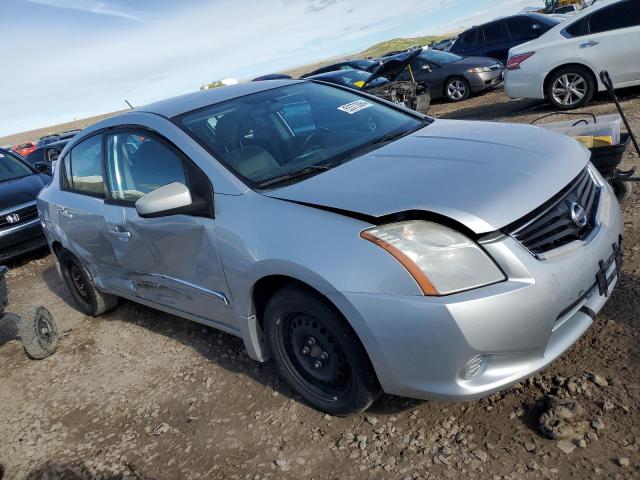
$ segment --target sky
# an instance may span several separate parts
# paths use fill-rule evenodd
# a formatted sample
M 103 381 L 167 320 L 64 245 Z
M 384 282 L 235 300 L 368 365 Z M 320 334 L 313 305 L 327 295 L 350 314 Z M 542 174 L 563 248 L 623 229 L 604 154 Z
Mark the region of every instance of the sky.
M 0 111 L 0 136 L 48 126 L 126 108 L 125 98 L 135 106 L 197 90 L 203 84 L 227 77 L 246 79 L 327 58 L 357 52 L 377 42 L 393 38 L 444 33 L 517 12 L 526 6 L 541 4 L 540 0 L 166 0 L 0 0 Z

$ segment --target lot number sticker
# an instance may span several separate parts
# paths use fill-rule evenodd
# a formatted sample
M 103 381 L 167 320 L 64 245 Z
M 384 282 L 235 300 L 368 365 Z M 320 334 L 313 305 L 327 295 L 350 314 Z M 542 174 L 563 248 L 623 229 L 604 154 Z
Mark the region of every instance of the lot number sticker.
M 349 114 L 353 114 L 370 107 L 374 105 L 369 102 L 362 100 L 358 100 L 338 107 L 338 109 Z

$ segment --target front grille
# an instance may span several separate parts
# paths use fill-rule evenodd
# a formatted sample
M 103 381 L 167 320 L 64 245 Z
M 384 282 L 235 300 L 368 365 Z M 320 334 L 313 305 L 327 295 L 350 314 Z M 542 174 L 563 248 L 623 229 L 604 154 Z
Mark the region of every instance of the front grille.
M 549 201 L 520 220 L 507 228 L 507 232 L 511 235 L 533 254 L 538 255 L 562 246 L 577 240 L 583 240 L 592 232 L 596 225 L 596 216 L 600 189 L 586 168 L 568 185 Z M 581 209 L 587 222 L 581 225 Z
M 30 221 L 39 217 L 36 204 L 34 204 L 14 211 L 7 212 L 0 216 L 0 230 L 10 228 Z

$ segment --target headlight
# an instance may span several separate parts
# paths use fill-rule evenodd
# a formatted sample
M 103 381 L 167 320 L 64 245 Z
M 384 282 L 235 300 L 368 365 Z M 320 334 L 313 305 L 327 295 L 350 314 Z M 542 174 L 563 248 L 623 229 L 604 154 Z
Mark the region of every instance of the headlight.
M 476 68 L 471 68 L 467 70 L 470 73 L 483 73 L 490 72 L 492 68 L 488 67 L 474 67 Z
M 452 229 L 433 222 L 416 220 L 394 223 L 372 228 L 362 232 L 361 237 L 380 246 L 393 256 L 406 268 L 416 281 L 425 295 L 434 296 L 450 294 L 499 282 L 506 279 L 502 272 L 488 255 L 474 242 L 462 234 Z

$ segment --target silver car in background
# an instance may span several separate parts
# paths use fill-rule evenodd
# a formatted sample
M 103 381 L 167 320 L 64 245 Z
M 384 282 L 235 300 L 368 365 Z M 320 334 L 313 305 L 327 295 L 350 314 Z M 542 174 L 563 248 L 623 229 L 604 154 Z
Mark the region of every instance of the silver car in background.
M 40 193 L 38 205 L 41 221 L 67 286 L 83 312 L 97 316 L 115 307 L 120 296 L 242 337 L 250 357 L 261 362 L 271 358 L 292 387 L 314 407 L 333 414 L 345 415 L 366 409 L 381 392 L 418 398 L 456 400 L 475 399 L 506 387 L 543 368 L 573 344 L 591 324 L 617 281 L 622 225 L 620 209 L 610 188 L 589 162 L 589 152 L 572 139 L 536 127 L 493 123 L 435 120 L 359 92 L 309 81 L 263 81 L 200 92 L 156 103 L 101 121 L 76 136 L 63 151 L 52 183 Z

